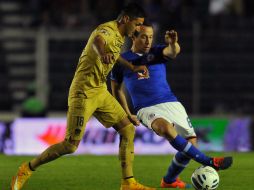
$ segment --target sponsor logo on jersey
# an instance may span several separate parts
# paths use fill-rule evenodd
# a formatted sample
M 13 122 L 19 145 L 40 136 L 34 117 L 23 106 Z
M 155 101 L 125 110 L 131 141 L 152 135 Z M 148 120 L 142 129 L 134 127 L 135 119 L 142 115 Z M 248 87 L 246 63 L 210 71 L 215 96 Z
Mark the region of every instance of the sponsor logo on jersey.
M 154 60 L 155 55 L 153 54 L 148 54 L 146 59 L 147 59 L 148 62 L 152 61 L 153 60 Z
M 105 29 L 100 29 L 97 31 L 105 35 L 109 36 L 111 34 Z

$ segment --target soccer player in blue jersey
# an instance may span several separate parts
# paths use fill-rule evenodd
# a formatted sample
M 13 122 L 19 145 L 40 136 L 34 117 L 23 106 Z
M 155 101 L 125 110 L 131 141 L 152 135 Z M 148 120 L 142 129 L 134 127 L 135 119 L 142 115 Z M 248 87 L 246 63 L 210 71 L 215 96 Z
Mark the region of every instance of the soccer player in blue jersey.
M 166 175 L 161 179 L 161 188 L 186 188 L 189 186 L 178 178 L 179 175 L 187 165 L 191 158 L 203 165 L 207 165 L 219 170 L 227 169 L 232 163 L 232 157 L 228 157 L 212 158 L 207 156 L 196 148 L 197 138 L 194 130 L 185 109 L 173 93 L 166 79 L 166 64 L 170 63 L 170 59 L 174 59 L 180 51 L 180 47 L 178 43 L 178 36 L 176 31 L 172 30 L 165 33 L 165 45 L 160 45 L 152 46 L 153 36 L 153 29 L 151 25 L 146 23 L 141 27 L 140 32 L 135 33 L 132 39 L 133 41 L 132 49 L 122 54 L 122 57 L 129 61 L 134 65 L 147 65 L 150 74 L 149 78 L 143 77 L 141 72 L 140 74 L 134 73 L 118 64 L 116 64 L 111 73 L 111 81 L 112 93 L 117 99 L 128 114 L 129 118 L 135 125 L 139 125 L 140 121 L 146 126 L 154 131 L 160 136 L 166 138 L 173 147 L 178 151 L 175 155 L 171 164 L 168 169 Z M 130 95 L 137 116 L 132 114 L 129 109 L 123 89 L 123 82 Z

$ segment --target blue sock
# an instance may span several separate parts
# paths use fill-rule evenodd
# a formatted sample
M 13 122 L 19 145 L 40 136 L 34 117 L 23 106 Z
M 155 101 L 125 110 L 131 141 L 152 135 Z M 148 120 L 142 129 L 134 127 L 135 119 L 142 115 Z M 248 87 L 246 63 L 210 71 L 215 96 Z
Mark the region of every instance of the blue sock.
M 206 165 L 211 166 L 212 164 L 212 158 L 211 158 L 207 156 L 203 153 L 200 151 L 185 139 L 179 135 L 177 135 L 176 138 L 171 141 L 170 144 L 177 150 L 184 153 L 191 158 L 200 163 L 204 165 Z
M 186 155 L 181 152 L 177 152 L 177 153 L 174 157 L 171 164 L 168 169 L 167 173 L 164 177 L 164 181 L 167 183 L 171 183 L 175 181 L 176 181 L 176 179 L 179 175 L 184 169 L 186 167 L 190 160 L 190 158 L 186 156 Z

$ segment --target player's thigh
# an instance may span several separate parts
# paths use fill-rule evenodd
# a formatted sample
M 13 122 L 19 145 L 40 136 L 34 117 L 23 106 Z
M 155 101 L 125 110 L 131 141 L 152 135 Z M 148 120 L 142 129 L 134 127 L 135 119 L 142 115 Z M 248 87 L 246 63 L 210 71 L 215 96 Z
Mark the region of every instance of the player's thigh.
M 102 102 L 99 106 L 95 112 L 94 115 L 103 125 L 107 128 L 120 123 L 121 126 L 121 124 L 123 125 L 128 124 L 127 114 L 126 113 L 119 103 L 109 92 L 104 92 L 101 98 L 102 99 L 104 100 Z
M 196 136 L 196 134 L 189 118 L 184 107 L 183 106 L 180 102 L 169 102 L 171 103 L 166 103 L 163 105 L 167 111 L 167 115 L 168 119 L 172 121 L 178 134 L 179 134 L 185 138 L 197 137 Z
M 95 101 L 92 99 L 87 98 L 83 97 L 82 98 L 78 97 L 80 98 L 72 98 L 69 102 L 69 104 L 67 116 L 67 122 L 66 139 L 74 141 L 80 141 L 82 138 L 85 130 L 86 124 L 95 110 L 97 105 Z
M 138 119 L 140 120 L 143 125 L 150 129 L 152 129 L 152 123 L 156 124 L 153 122 L 158 119 L 164 119 L 165 122 L 163 123 L 172 123 L 166 116 L 165 110 L 161 109 L 160 104 L 157 104 L 157 105 L 146 107 L 139 110 L 137 114 Z M 157 122 L 161 121 L 162 120 L 158 120 Z
M 171 140 L 175 138 L 177 135 L 177 133 L 172 123 L 168 122 L 166 119 L 162 118 L 158 118 L 154 120 L 151 125 L 152 129 L 160 136 L 166 137 L 166 138 Z

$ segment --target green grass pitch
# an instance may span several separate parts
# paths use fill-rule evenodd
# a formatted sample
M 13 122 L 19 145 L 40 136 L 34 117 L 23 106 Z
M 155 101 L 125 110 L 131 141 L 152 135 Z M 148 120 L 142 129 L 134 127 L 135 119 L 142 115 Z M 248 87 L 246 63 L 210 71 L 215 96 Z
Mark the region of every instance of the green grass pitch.
M 24 187 L 23 190 L 119 190 L 120 184 L 120 168 L 117 156 L 102 156 L 81 155 L 77 156 L 66 156 L 39 168 Z M 233 155 L 234 159 L 233 166 L 227 170 L 219 172 L 220 180 L 220 184 L 218 190 L 253 190 L 254 186 L 254 153 L 225 153 L 228 155 Z M 172 158 L 172 155 L 165 155 L 161 156 L 155 155 L 146 155 L 142 156 L 138 155 L 135 157 L 134 168 L 135 178 L 140 182 L 150 186 L 159 187 L 160 179 L 164 174 Z M 18 167 L 23 161 L 28 161 L 33 157 L 23 156 L 10 156 L 0 155 L 0 190 L 10 190 L 10 183 L 12 175 L 16 173 Z M 190 179 L 191 173 L 200 165 L 191 160 L 190 164 L 181 175 L 182 179 L 190 183 Z M 209 153 L 209 155 L 216 156 L 226 155 L 224 153 Z

